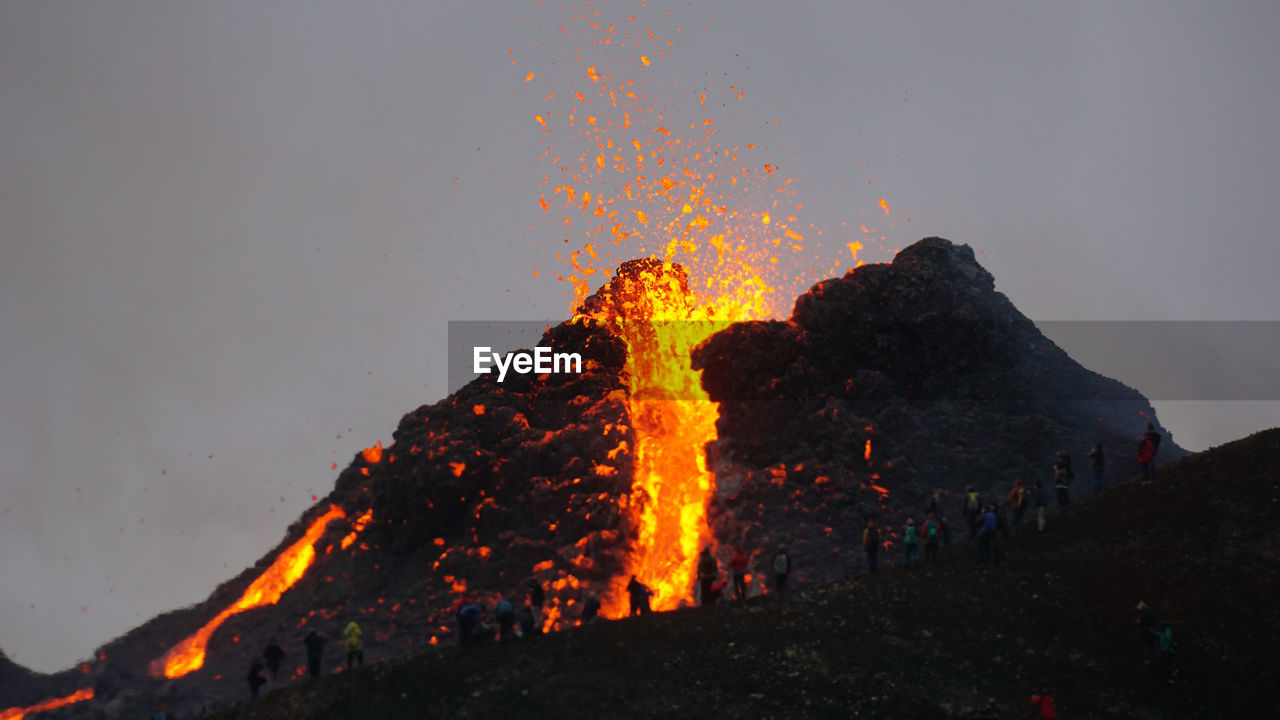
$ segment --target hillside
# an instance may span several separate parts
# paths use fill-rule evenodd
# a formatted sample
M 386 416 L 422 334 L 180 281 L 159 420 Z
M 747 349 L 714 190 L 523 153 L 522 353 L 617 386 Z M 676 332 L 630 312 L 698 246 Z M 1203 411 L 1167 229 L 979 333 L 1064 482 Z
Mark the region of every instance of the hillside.
M 9 687 L 0 715 L 92 689 L 92 702 L 77 702 L 66 717 L 134 718 L 162 703 L 183 716 L 242 698 L 242 676 L 272 637 L 298 658 L 301 639 L 312 630 L 335 640 L 348 621 L 357 620 L 382 657 L 409 657 L 457 641 L 451 608 L 465 594 L 492 607 L 500 596 L 520 598 L 530 579 L 545 587 L 551 626 L 569 629 L 589 594 L 601 597 L 604 615 L 618 617 L 628 572 L 658 590 L 658 606 L 670 609 L 692 601 L 695 548 L 710 543 L 723 566 L 740 547 L 760 566 L 783 543 L 796 561 L 794 583 L 816 585 L 847 578 L 865 568 L 857 537 L 868 517 L 885 526 L 889 552 L 896 552 L 897 528 L 938 491 L 941 514 L 954 529 L 962 524 L 959 494 L 974 484 L 988 500 L 1006 492 L 1014 479 L 1046 479 L 1056 450 L 1074 453 L 1079 478 L 1091 443 L 1106 443 L 1111 482 L 1134 470 L 1134 445 L 1149 421 L 1166 434 L 1159 463 L 1184 455 L 1140 393 L 1079 365 L 1045 337 L 1002 295 L 968 246 L 928 237 L 902 250 L 891 263 L 864 265 L 819 283 L 797 299 L 790 319 L 776 322 L 708 323 L 693 280 L 681 266 L 652 259 L 624 262 L 571 320 L 548 329 L 538 345 L 583 356 L 581 374 L 481 375 L 448 397 L 403 415 L 386 448 L 380 442 L 356 454 L 325 493 L 256 564 L 216 587 L 205 601 L 155 617 L 100 648 L 80 667 Z M 335 672 L 342 661 L 332 652 L 324 669 Z M 1072 491 L 1078 500 L 1090 483 L 1081 480 Z M 287 676 L 303 678 L 297 664 Z
M 546 717 L 551 718 L 722 717 L 1027 718 L 1029 695 L 1041 688 L 1053 693 L 1061 718 L 1256 718 L 1274 709 L 1280 641 L 1280 478 L 1280 430 L 1270 430 L 1163 467 L 1149 484 L 1132 480 L 1073 506 L 1064 516 L 1051 511 L 1047 530 L 1006 541 L 1008 562 L 984 571 L 975 566 L 972 544 L 952 544 L 937 566 L 908 572 L 898 568 L 787 594 L 598 624 L 508 645 L 437 649 L 411 659 L 382 662 L 351 673 L 299 683 L 213 717 L 223 720 L 298 718 Z M 1174 685 L 1158 667 L 1143 667 L 1135 626 L 1135 604 L 1141 599 L 1175 628 L 1182 672 Z

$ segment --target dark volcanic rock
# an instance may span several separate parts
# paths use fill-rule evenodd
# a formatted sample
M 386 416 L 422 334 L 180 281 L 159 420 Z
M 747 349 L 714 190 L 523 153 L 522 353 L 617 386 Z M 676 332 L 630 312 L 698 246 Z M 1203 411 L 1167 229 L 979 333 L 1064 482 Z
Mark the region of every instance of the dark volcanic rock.
M 711 512 L 719 540 L 755 548 L 788 542 L 811 579 L 830 580 L 861 565 L 860 533 L 868 517 L 889 526 L 884 538 L 890 541 L 908 515 L 920 521 L 932 491 L 943 491 L 942 506 L 954 534 L 961 530 L 960 495 L 968 484 L 979 488 L 985 501 L 1004 500 L 1016 480 L 1043 481 L 1051 497 L 1050 468 L 1058 450 L 1070 451 L 1076 476 L 1072 492 L 1077 496 L 1092 486 L 1086 453 L 1098 441 L 1108 451 L 1107 478 L 1112 484 L 1137 472 L 1136 442 L 1155 412 L 1136 390 L 1083 368 L 1049 340 L 995 288 L 992 276 L 976 262 L 971 248 L 931 237 L 902 250 L 890 264 L 866 265 L 820 283 L 798 299 L 789 321 L 738 324 L 712 337 L 694 354 L 695 367 L 703 368 L 703 386 L 720 406 L 716 455 L 721 490 Z M 1158 459 L 1177 458 L 1184 453 L 1166 437 Z
M 546 586 L 550 616 L 562 627 L 576 623 L 584 593 L 599 590 L 623 569 L 624 554 L 637 529 L 619 508 L 632 504 L 634 433 L 625 343 L 595 323 L 578 320 L 549 329 L 540 345 L 583 354 L 582 375 L 482 376 L 444 400 L 404 415 L 389 446 L 357 454 L 328 494 L 294 524 L 279 545 L 200 604 L 159 616 L 104 647 L 85 666 L 29 683 L 21 669 L 0 661 L 8 706 L 27 705 L 92 685 L 97 699 L 58 711 L 60 718 L 146 717 L 161 703 L 185 718 L 245 696 L 247 667 L 273 636 L 287 652 L 279 686 L 301 680 L 305 656 L 300 640 L 312 628 L 328 637 L 325 674 L 342 668 L 341 628 L 353 619 L 363 627 L 368 660 L 403 657 L 455 641 L 452 604 L 465 593 L 492 608 L 500 593 L 520 604 L 529 578 Z M 1139 393 L 1080 367 L 1017 312 L 966 248 L 933 237 L 907 248 L 891 264 L 866 266 L 818 285 L 799 299 L 789 321 L 734 324 L 705 343 L 692 359 L 708 392 L 720 404 L 719 439 L 707 449 L 719 484 L 708 515 L 718 541 L 750 549 L 760 570 L 779 541 L 791 546 L 798 585 L 846 576 L 859 566 L 858 534 L 867 516 L 888 523 L 887 541 L 906 514 L 919 516 L 932 489 L 953 493 L 973 483 L 989 498 L 1004 497 L 1015 478 L 1046 479 L 1054 452 L 1065 448 L 1074 454 L 1078 488 L 1088 485 L 1085 450 L 1098 440 L 1109 448 L 1111 482 L 1134 472 L 1135 439 L 1153 413 Z M 156 677 L 154 668 L 168 650 L 231 605 L 333 505 L 342 510 L 314 544 L 315 562 L 279 602 L 232 615 L 210 636 L 204 666 L 178 680 Z M 683 269 L 641 259 L 620 266 L 614 282 L 586 301 L 584 313 L 639 312 L 654 299 L 628 283 L 657 269 L 672 289 L 688 288 Z M 943 497 L 954 535 L 960 535 L 957 498 Z M 1167 439 L 1160 451 L 1163 460 L 1182 453 Z

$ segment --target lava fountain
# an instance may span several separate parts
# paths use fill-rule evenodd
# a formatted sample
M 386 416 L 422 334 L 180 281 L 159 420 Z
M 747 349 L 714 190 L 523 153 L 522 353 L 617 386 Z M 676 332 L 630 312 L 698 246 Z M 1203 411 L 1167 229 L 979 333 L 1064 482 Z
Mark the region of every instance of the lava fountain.
M 700 385 L 700 372 L 693 370 L 690 356 L 695 347 L 730 322 L 761 316 L 766 288 L 758 281 L 742 282 L 739 295 L 700 299 L 691 291 L 682 266 L 654 259 L 631 261 L 620 266 L 614 280 L 584 304 L 574 320 L 599 322 L 628 344 L 627 370 L 631 386 L 629 409 L 636 437 L 631 510 L 638 534 L 632 542 L 624 574 L 614 578 L 601 601 L 605 616 L 617 617 L 626 613 L 625 586 L 632 573 L 654 589 L 653 609 L 666 611 L 691 600 L 696 560 L 701 545 L 709 539 L 705 511 L 714 487 L 713 474 L 706 461 L 705 444 L 715 440 L 718 405 L 710 400 Z

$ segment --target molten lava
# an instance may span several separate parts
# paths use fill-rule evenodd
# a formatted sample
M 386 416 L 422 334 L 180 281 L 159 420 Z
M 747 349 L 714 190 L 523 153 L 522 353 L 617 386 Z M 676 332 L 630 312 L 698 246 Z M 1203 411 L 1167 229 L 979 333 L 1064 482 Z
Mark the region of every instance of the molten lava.
M 25 708 L 10 708 L 0 712 L 0 720 L 21 720 L 29 713 L 41 712 L 62 707 L 94 698 L 94 688 L 84 688 L 67 696 L 44 701 Z
M 276 603 L 285 592 L 301 579 L 315 558 L 314 544 L 320 539 L 330 521 L 345 517 L 343 510 L 334 504 L 327 512 L 313 521 L 302 538 L 295 542 L 279 555 L 273 564 L 250 584 L 238 601 L 223 610 L 195 633 L 171 648 L 162 659 L 160 667 L 153 666 L 152 673 L 158 675 L 161 671 L 166 678 L 181 677 L 203 666 L 207 644 L 214 631 L 231 616 L 252 608 Z
M 692 369 L 691 355 L 694 348 L 727 323 L 750 318 L 762 310 L 762 286 L 744 282 L 741 288 L 755 288 L 740 299 L 725 297 L 699 300 L 690 290 L 683 267 L 657 260 L 637 260 L 622 265 L 615 280 L 582 308 L 576 319 L 598 321 L 628 344 L 627 370 L 631 386 L 629 401 L 636 439 L 631 511 L 638 534 L 631 544 L 625 575 L 616 577 L 602 600 L 602 613 L 615 618 L 626 613 L 625 586 L 632 573 L 652 588 L 654 610 L 673 609 L 691 599 L 696 561 L 701 545 L 709 539 L 705 509 L 713 488 L 713 475 L 706 465 L 705 445 L 716 439 L 717 404 L 710 401 L 700 385 L 700 373 Z

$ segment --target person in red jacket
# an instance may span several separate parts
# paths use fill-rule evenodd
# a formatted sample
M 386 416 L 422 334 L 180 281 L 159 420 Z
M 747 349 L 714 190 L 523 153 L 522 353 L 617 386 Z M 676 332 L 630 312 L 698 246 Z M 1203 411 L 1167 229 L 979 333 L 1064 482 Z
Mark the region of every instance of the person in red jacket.
M 1011 530 L 1011 534 L 1015 537 L 1019 535 L 1022 524 L 1023 516 L 1030 503 L 1030 493 L 1024 486 L 1022 478 L 1018 478 L 1015 482 L 1015 485 L 1005 501 L 1013 508 L 1013 521 Z
M 1038 717 L 1044 720 L 1056 720 L 1056 715 L 1052 698 L 1047 692 L 1042 692 L 1031 697 L 1031 703 L 1038 711 Z
M 1146 481 L 1150 479 L 1151 469 L 1151 464 L 1160 442 L 1161 437 L 1159 433 L 1155 431 L 1153 423 L 1148 423 L 1148 430 L 1140 438 L 1138 454 L 1138 461 L 1140 465 L 1143 480 Z
M 746 597 L 746 587 L 745 582 L 747 565 L 748 561 L 741 549 L 736 549 L 731 561 L 731 567 L 736 599 L 741 600 Z

